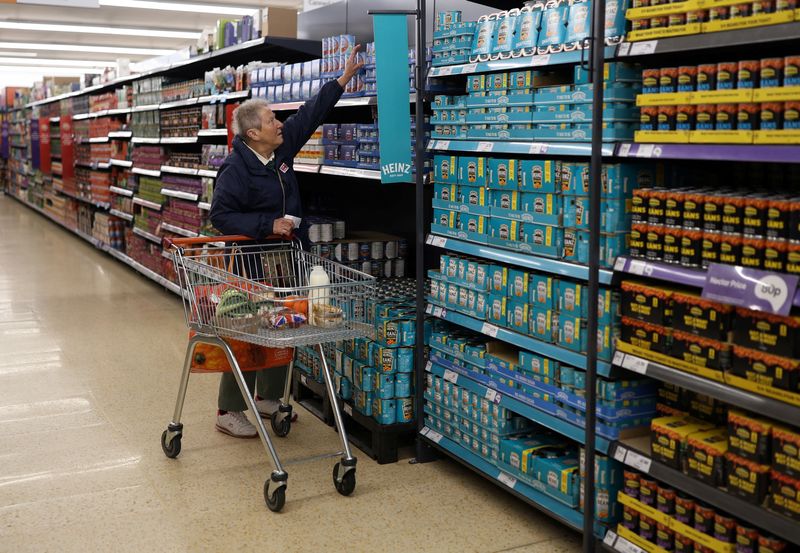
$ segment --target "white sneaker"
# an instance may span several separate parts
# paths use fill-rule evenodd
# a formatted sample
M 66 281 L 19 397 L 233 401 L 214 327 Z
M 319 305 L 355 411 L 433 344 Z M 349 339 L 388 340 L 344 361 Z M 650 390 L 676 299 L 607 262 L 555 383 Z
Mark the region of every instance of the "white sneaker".
M 217 414 L 216 429 L 231 436 L 239 438 L 255 438 L 258 434 L 256 427 L 249 421 L 244 412 L 229 411 L 224 414 Z
M 277 411 L 280 405 L 280 401 L 268 399 L 260 399 L 256 398 L 255 402 L 259 415 L 263 418 L 271 419 L 273 413 Z M 297 413 L 293 409 L 292 414 L 291 422 L 295 422 L 297 419 Z

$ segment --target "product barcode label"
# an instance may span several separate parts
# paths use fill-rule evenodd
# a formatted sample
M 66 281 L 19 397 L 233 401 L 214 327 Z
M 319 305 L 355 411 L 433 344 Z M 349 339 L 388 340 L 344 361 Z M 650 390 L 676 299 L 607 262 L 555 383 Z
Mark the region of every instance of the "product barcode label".
M 531 66 L 544 66 L 549 65 L 550 61 L 550 54 L 541 55 L 533 56 Z
M 619 152 L 618 156 L 622 157 L 626 157 L 629 155 L 631 148 L 632 145 L 629 143 L 625 143 L 620 145 Z
M 426 364 L 425 370 L 428 372 L 430 372 L 432 368 L 432 362 L 430 361 L 429 360 Z
M 430 304 L 429 303 L 426 307 L 426 313 L 428 314 L 432 314 L 433 310 L 433 306 Z
M 616 550 L 621 553 L 647 553 L 639 547 L 625 539 L 621 537 L 618 537 L 615 547 Z
M 617 366 L 621 366 L 624 361 L 625 355 L 624 353 L 620 351 L 616 351 L 613 358 L 612 363 L 613 365 Z
M 496 337 L 498 332 L 498 327 L 492 324 L 488 323 L 483 323 L 481 330 L 482 333 L 488 335 L 492 337 Z
M 625 463 L 626 464 L 639 470 L 645 473 L 649 473 L 649 471 L 651 464 L 651 459 L 635 452 L 631 450 L 629 450 L 626 456 Z
M 615 272 L 620 272 L 624 270 L 626 262 L 626 258 L 622 257 L 618 257 L 615 262 L 614 269 Z
M 618 53 L 617 53 L 619 57 L 623 57 L 629 55 L 629 54 L 631 43 L 621 43 L 618 49 Z
M 463 66 L 461 73 L 464 74 L 469 73 L 473 73 L 477 71 L 477 64 L 475 63 L 470 63 L 472 64 L 467 64 Z
M 433 430 L 429 430 L 427 437 L 432 441 L 435 443 L 439 443 L 443 437 L 439 432 Z
M 640 144 L 636 156 L 639 158 L 652 158 L 655 150 L 655 145 L 651 144 Z
M 348 404 L 344 403 L 343 408 L 344 412 L 350 416 L 352 416 L 352 407 Z
M 625 461 L 626 455 L 629 451 L 627 449 L 621 446 L 618 446 L 615 451 L 614 455 L 614 459 L 620 462 L 624 463 Z
M 632 274 L 641 275 L 645 274 L 647 267 L 647 263 L 643 261 L 639 260 L 631 260 L 629 265 L 628 272 Z
M 646 360 L 630 355 L 626 355 L 624 359 L 621 364 L 623 368 L 627 369 L 640 374 L 646 374 L 648 363 Z
M 458 373 L 448 369 L 444 370 L 444 374 L 443 378 L 448 381 L 454 384 L 456 384 L 458 380 Z
M 608 546 L 613 547 L 615 542 L 617 539 L 617 534 L 612 530 L 608 530 L 604 538 L 603 542 Z
M 529 149 L 529 154 L 546 154 L 548 149 L 548 144 L 544 143 L 531 143 Z
M 433 310 L 433 315 L 436 317 L 441 317 L 442 315 L 443 309 L 440 307 L 436 306 Z
M 448 140 L 439 140 L 436 145 L 434 149 L 441 150 L 448 150 L 450 146 L 450 141 Z
M 434 236 L 432 240 L 432 245 L 442 248 L 446 246 L 447 240 L 446 238 L 437 236 Z
M 479 142 L 477 146 L 477 150 L 475 151 L 482 152 L 491 152 L 493 151 L 494 143 L 492 142 Z
M 501 397 L 499 393 L 492 389 L 488 389 L 485 395 L 485 399 L 492 402 L 496 403 L 500 403 Z
M 430 430 L 427 426 L 426 426 L 421 429 L 420 434 L 424 436 L 427 436 Z
M 506 473 L 501 471 L 498 476 L 498 480 L 507 486 L 513 489 L 516 485 L 517 479 L 511 476 Z
M 648 55 L 652 54 L 656 51 L 658 42 L 657 40 L 638 42 L 631 45 L 629 55 L 633 56 L 636 55 Z

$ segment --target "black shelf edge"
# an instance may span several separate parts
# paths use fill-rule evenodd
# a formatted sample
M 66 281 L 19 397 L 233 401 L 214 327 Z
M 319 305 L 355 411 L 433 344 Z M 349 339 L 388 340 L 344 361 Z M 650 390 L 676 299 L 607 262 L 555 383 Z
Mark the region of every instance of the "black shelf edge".
M 668 37 L 645 41 L 626 43 L 618 45 L 616 59 L 623 59 L 638 58 L 646 56 L 703 50 L 743 47 L 749 47 L 755 44 L 763 44 L 787 41 L 796 41 L 800 35 L 800 22 L 787 23 L 727 31 L 723 31 L 676 37 Z M 641 53 L 637 53 L 633 55 L 620 53 L 629 52 L 636 45 L 645 42 L 657 42 L 654 50 L 646 49 Z
M 688 494 L 725 511 L 751 524 L 796 544 L 800 544 L 800 524 L 796 521 L 747 502 L 719 489 L 688 476 L 677 470 L 650 458 L 650 454 L 628 444 L 615 442 L 610 452 L 610 457 L 618 459 L 625 455 L 625 464 L 633 467 Z M 643 471 L 641 462 L 627 463 L 630 450 L 650 461 L 648 469 Z
M 632 371 L 666 382 L 715 398 L 740 408 L 792 425 L 797 425 L 800 420 L 800 407 L 741 389 L 725 383 L 712 380 L 630 354 L 623 355 L 629 359 L 627 363 L 617 350 L 612 364 L 625 369 L 624 363 L 631 367 L 630 358 L 643 360 L 647 365 L 642 371 L 638 370 Z

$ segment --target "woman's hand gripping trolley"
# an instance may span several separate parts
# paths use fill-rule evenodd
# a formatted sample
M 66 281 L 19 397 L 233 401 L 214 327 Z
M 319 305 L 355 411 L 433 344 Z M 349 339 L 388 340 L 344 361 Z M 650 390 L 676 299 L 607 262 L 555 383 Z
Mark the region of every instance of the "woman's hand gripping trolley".
M 180 453 L 182 432 L 181 415 L 196 348 L 200 344 L 215 346 L 222 350 L 250 411 L 257 414 L 253 395 L 244 381 L 242 370 L 289 364 L 283 398 L 279 410 L 272 414 L 271 423 L 276 436 L 286 436 L 290 431 L 292 407 L 289 403 L 293 352 L 286 349 L 316 343 L 322 362 L 324 379 L 344 453 L 333 469 L 334 486 L 341 495 L 349 495 L 355 488 L 356 458 L 352 456 L 332 379 L 322 344 L 371 334 L 369 302 L 375 297 L 375 279 L 371 276 L 304 251 L 298 241 L 275 237 L 263 242 L 255 242 L 242 235 L 165 240 L 165 246 L 171 249 L 182 292 L 187 324 L 193 332 L 188 345 L 173 418 L 161 437 L 162 447 L 167 457 L 174 458 Z M 273 463 L 274 469 L 264 485 L 264 498 L 269 509 L 276 512 L 283 508 L 288 475 L 281 464 L 272 442 L 260 417 L 256 416 L 256 429 Z

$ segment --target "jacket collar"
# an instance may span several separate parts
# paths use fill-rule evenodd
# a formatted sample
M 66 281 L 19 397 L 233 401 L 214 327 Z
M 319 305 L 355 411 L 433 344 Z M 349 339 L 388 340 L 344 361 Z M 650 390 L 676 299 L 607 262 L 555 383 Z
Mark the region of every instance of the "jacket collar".
M 235 136 L 233 140 L 233 150 L 243 159 L 248 170 L 251 174 L 262 175 L 268 174 L 269 170 L 257 157 L 253 151 L 249 148 L 239 136 Z

